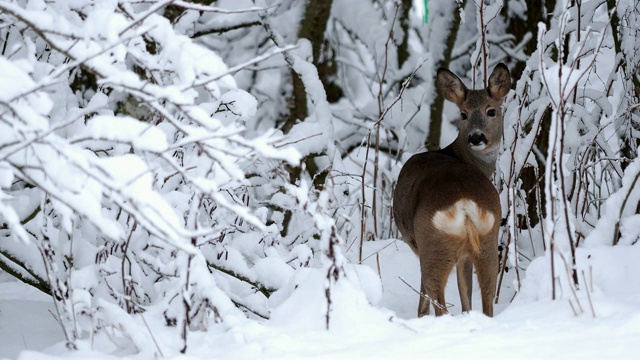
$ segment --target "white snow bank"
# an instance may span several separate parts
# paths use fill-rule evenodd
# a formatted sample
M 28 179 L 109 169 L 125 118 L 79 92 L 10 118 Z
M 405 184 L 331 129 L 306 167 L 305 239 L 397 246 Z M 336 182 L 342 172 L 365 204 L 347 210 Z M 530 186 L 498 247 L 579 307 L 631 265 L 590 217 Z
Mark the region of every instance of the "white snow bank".
M 290 283 L 282 290 L 280 302 L 275 301 L 271 321 L 243 321 L 227 326 L 219 324 L 190 335 L 188 356 L 165 352 L 169 359 L 330 358 L 489 358 L 496 359 L 533 358 L 556 359 L 572 358 L 589 359 L 614 358 L 635 358 L 640 351 L 640 284 L 635 277 L 640 271 L 640 245 L 578 249 L 577 269 L 593 272 L 593 289 L 590 294 L 596 316 L 592 315 L 584 286 L 577 294 L 585 312 L 576 317 L 568 301 L 574 297 L 565 285 L 559 300 L 552 301 L 549 292 L 550 269 L 547 256 L 534 261 L 527 272 L 522 291 L 506 309 L 493 318 L 487 318 L 478 311 L 460 315 L 455 309 L 452 316 L 400 319 L 389 309 L 370 304 L 375 301 L 377 265 L 367 269 L 363 266 L 347 267 L 348 280 L 331 289 L 333 298 L 330 316 L 330 330 L 326 331 L 326 273 L 320 269 L 301 269 L 296 271 Z M 69 352 L 60 344 L 40 352 L 23 351 L 18 358 L 23 360 L 81 358 L 104 359 L 141 359 L 142 355 L 116 356 L 118 351 L 105 355 L 109 341 L 102 335 L 94 339 L 93 352 L 89 344 L 80 352 Z M 407 274 L 416 263 L 404 244 L 392 240 L 384 243 L 366 242 L 365 255 L 380 253 L 377 263 L 382 272 Z M 383 276 L 382 291 L 401 292 L 390 305 L 384 297 L 382 303 L 397 310 L 409 305 L 414 314 L 417 297 L 407 286 L 389 286 L 390 276 Z M 151 327 L 158 337 L 168 339 L 175 335 L 177 329 L 157 326 Z M 416 281 L 417 267 L 412 277 L 405 279 L 411 283 Z M 6 339 L 0 337 L 0 348 L 4 348 Z M 0 285 L 0 300 L 4 290 Z

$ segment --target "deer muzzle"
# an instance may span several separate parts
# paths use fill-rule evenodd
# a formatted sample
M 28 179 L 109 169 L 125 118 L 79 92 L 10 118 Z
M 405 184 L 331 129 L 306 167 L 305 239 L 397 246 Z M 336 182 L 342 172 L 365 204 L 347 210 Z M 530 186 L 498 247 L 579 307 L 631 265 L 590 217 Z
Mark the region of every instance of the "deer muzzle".
M 485 134 L 479 131 L 478 131 L 471 133 L 468 138 L 468 142 L 471 147 L 475 150 L 480 150 L 484 149 L 487 145 L 488 144 L 488 140 Z

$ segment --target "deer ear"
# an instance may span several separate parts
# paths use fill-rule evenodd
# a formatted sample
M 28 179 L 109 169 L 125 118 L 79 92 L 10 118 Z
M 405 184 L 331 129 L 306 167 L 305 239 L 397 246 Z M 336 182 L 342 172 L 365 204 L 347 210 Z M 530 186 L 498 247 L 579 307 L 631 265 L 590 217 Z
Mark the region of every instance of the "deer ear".
M 454 74 L 446 68 L 440 68 L 437 73 L 437 83 L 439 88 L 442 92 L 444 98 L 454 103 L 459 106 L 463 103 L 466 97 L 468 90 L 462 81 Z
M 488 81 L 488 85 L 487 90 L 490 96 L 497 100 L 502 100 L 508 93 L 510 89 L 511 85 L 511 80 L 510 73 L 506 65 L 499 63 L 494 69 Z

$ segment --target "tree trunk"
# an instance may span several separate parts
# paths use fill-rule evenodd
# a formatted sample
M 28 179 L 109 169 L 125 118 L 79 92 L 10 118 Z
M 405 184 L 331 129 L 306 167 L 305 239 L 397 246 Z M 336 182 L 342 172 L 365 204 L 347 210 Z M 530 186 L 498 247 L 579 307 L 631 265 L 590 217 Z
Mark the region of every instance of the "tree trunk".
M 301 21 L 297 38 L 304 38 L 310 41 L 312 47 L 313 63 L 318 70 L 318 74 L 328 96 L 336 92 L 328 91 L 327 83 L 334 84 L 328 80 L 335 75 L 337 68 L 331 59 L 320 59 L 325 41 L 325 33 L 332 5 L 332 0 L 325 0 L 319 1 L 309 0 L 306 6 L 304 17 Z M 288 133 L 297 121 L 304 121 L 308 115 L 306 90 L 300 77 L 291 69 L 291 76 L 293 89 L 292 96 L 289 102 L 290 106 L 289 116 L 282 128 L 283 133 Z M 305 157 L 302 161 L 313 180 L 314 187 L 320 190 L 324 185 L 327 173 L 319 168 L 315 161 L 318 154 L 312 154 Z M 302 174 L 302 167 L 287 167 L 291 183 L 295 184 L 300 178 Z M 286 236 L 291 218 L 291 211 L 287 210 L 284 215 L 281 236 Z M 340 90 L 338 96 L 343 96 Z
M 410 27 L 410 21 L 409 17 L 410 11 L 412 7 L 412 0 L 402 0 L 401 5 L 399 23 L 403 33 L 402 43 L 398 47 L 397 53 L 398 59 L 398 68 L 401 69 L 403 65 L 409 58 L 408 43 Z
M 444 98 L 440 92 L 441 91 L 436 91 L 435 98 L 431 106 L 430 116 L 429 131 L 426 143 L 425 142 L 426 147 L 429 151 L 434 150 L 438 150 L 440 146 L 440 142 L 442 126 L 442 114 L 444 107 Z M 451 25 L 442 59 L 436 63 L 435 68 L 448 67 L 451 61 L 451 56 L 457 37 L 461 22 L 459 14 L 454 19 Z M 463 0 L 459 6 L 463 9 L 466 4 L 466 0 Z
M 319 76 L 326 88 L 325 78 L 332 74 L 323 74 L 320 70 L 320 56 L 322 48 L 324 44 L 324 36 L 330 14 L 332 4 L 332 0 L 315 1 L 311 0 L 307 4 L 304 16 L 299 26 L 298 38 L 304 38 L 310 41 L 312 47 L 313 63 L 318 69 Z M 298 121 L 303 121 L 308 115 L 307 100 L 305 88 L 303 83 L 295 71 L 291 70 L 291 74 L 293 89 L 291 102 L 289 102 L 291 106 L 289 116 L 282 129 L 285 134 L 289 132 L 293 126 Z
M 514 42 L 519 44 L 529 33 L 534 32 L 524 48 L 524 53 L 531 56 L 537 47 L 537 23 L 544 22 L 550 29 L 550 24 L 551 16 L 546 15 L 554 10 L 556 5 L 556 0 L 544 0 L 542 6 L 538 5 L 532 5 L 527 8 L 526 19 L 516 18 L 507 19 L 508 23 L 507 32 L 515 37 Z M 539 199 L 541 203 L 538 203 L 535 188 L 545 189 L 545 182 L 544 177 L 545 171 L 545 167 L 544 163 L 538 162 L 538 177 L 532 168 L 524 168 L 521 175 L 522 187 L 526 194 L 527 210 L 529 220 L 528 224 L 533 227 L 538 224 L 544 215 L 537 212 L 539 208 L 543 213 L 545 208 L 544 196 Z M 541 122 L 541 129 L 534 146 L 546 157 L 548 145 L 551 120 L 551 111 L 546 111 Z M 511 69 L 512 79 L 520 79 L 527 63 L 523 61 L 517 61 Z M 527 227 L 527 221 L 520 221 L 519 225 L 522 229 Z M 508 2 L 505 2 L 505 12 L 508 13 Z

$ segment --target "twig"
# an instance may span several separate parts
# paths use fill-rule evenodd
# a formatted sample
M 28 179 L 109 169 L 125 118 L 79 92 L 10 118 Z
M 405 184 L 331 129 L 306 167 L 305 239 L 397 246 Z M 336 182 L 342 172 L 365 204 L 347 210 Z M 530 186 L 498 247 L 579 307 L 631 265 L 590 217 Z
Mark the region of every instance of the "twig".
M 361 216 L 360 221 L 361 223 L 359 255 L 359 263 L 362 263 L 363 259 L 362 259 L 364 239 L 366 228 L 366 193 L 365 178 L 368 161 L 370 146 L 370 140 L 371 134 L 369 131 L 367 142 L 366 152 L 361 177 Z
M 164 355 L 157 341 L 144 317 L 144 315 L 145 314 L 141 313 L 139 314 L 152 339 L 160 355 L 160 357 L 164 358 Z
M 320 136 L 323 134 L 321 133 L 317 133 L 312 135 L 311 135 L 298 139 L 289 141 L 285 143 L 275 144 L 274 142 L 273 147 L 276 148 L 280 148 L 307 140 L 314 137 Z
M 445 313 L 448 313 L 448 309 L 437 301 L 433 299 L 426 294 L 419 291 L 414 288 L 403 279 L 399 276 L 398 278 L 421 297 L 427 300 L 436 307 L 440 309 L 445 311 Z
M 265 7 L 252 7 L 241 9 L 233 9 L 235 10 L 226 9 L 204 5 L 199 4 L 180 0 L 173 0 L 171 4 L 185 9 L 195 10 L 203 12 L 207 12 L 223 14 L 238 14 L 243 13 L 262 12 L 280 6 L 282 2 L 278 2 L 273 5 Z
M 192 88 L 206 85 L 207 84 L 219 80 L 224 77 L 228 75 L 232 75 L 241 70 L 255 64 L 259 63 L 268 59 L 274 56 L 282 53 L 286 53 L 292 50 L 299 48 L 299 45 L 285 45 L 287 46 L 278 47 L 260 56 L 254 58 L 241 64 L 234 66 L 228 69 L 222 73 L 214 75 L 204 79 L 199 79 L 198 81 L 194 81 L 192 84 L 181 87 L 181 91 L 185 91 Z
M 232 300 L 232 301 L 236 307 L 238 307 L 242 308 L 255 315 L 265 320 L 269 320 L 270 317 L 267 315 L 261 313 L 256 310 L 250 308 L 246 305 L 241 303 L 240 302 L 233 299 Z
M 399 94 L 394 99 L 389 106 L 388 106 L 383 110 L 375 124 L 376 125 L 382 121 L 385 117 L 387 113 L 391 110 L 396 103 L 401 100 L 404 92 L 408 87 L 415 76 L 418 70 L 422 67 L 423 61 L 407 78 L 402 84 Z
M 583 307 L 582 307 L 578 296 L 576 291 L 578 284 L 573 282 L 569 281 L 569 287 L 575 300 L 577 307 L 578 305 L 579 314 L 585 313 L 584 312 Z M 555 250 L 555 251 L 559 256 L 563 262 L 564 263 L 567 277 L 567 279 L 571 279 L 572 278 L 571 269 L 567 260 L 563 254 L 559 250 Z M 553 252 L 551 252 L 551 256 L 553 259 Z
M 568 299 L 568 301 L 574 314 L 574 316 L 578 317 L 578 314 L 575 307 L 574 306 L 572 301 L 570 300 L 572 299 Z
M 235 278 L 250 285 L 260 292 L 268 299 L 272 293 L 276 291 L 276 289 L 267 288 L 266 286 L 259 283 L 253 281 L 248 278 L 233 271 L 225 268 L 219 265 L 214 264 L 210 262 L 207 262 L 207 265 L 211 268 L 221 272 L 225 274 Z
M 593 318 L 596 318 L 596 316 L 593 303 L 591 296 L 592 287 L 591 289 L 590 289 L 587 284 L 588 284 L 584 270 L 583 269 L 582 274 L 583 278 L 586 289 L 585 288 L 586 291 L 589 303 Z
M 397 241 L 397 239 L 393 241 L 386 245 L 380 249 L 371 254 L 360 261 L 359 264 L 360 264 L 375 255 L 376 255 L 383 250 L 392 245 Z

